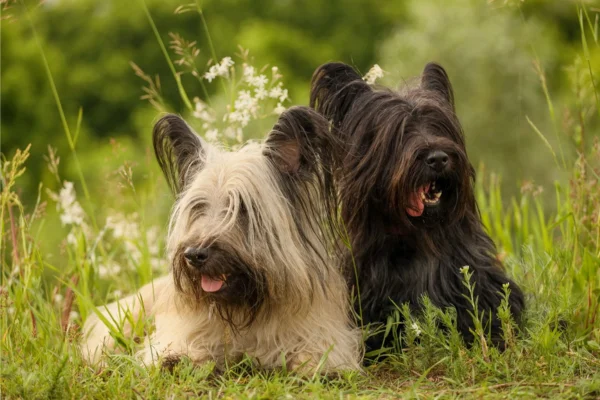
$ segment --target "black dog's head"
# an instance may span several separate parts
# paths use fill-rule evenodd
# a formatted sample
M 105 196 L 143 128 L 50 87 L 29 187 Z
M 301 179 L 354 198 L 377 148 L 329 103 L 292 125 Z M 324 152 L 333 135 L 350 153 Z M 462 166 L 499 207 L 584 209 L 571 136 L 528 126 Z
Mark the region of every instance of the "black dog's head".
M 388 232 L 406 233 L 415 228 L 433 229 L 455 223 L 476 207 L 473 192 L 474 170 L 467 157 L 462 129 L 454 110 L 453 93 L 448 76 L 442 67 L 433 63 L 427 64 L 417 85 L 398 92 L 386 89 L 372 89 L 350 66 L 340 63 L 329 63 L 318 68 L 313 76 L 310 105 L 333 122 L 347 144 L 347 151 L 344 160 L 341 195 L 345 222 L 351 231 L 354 225 L 361 225 L 360 231 L 365 233 L 365 224 L 380 221 Z

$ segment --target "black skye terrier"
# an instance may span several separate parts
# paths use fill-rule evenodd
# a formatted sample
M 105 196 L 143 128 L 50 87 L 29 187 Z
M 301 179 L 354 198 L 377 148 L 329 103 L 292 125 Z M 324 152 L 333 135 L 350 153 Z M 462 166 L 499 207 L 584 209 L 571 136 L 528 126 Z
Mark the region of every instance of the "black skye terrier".
M 484 312 L 484 326 L 496 346 L 503 347 L 501 324 L 496 314 L 502 298 L 503 284 L 508 283 L 511 291 L 509 302 L 513 318 L 518 321 L 524 308 L 524 297 L 518 286 L 507 277 L 500 262 L 496 257 L 496 248 L 482 224 L 473 189 L 475 174 L 467 156 L 462 128 L 455 112 L 452 87 L 445 71 L 440 65 L 430 63 L 425 67 L 419 84 L 399 92 L 386 89 L 374 90 L 350 66 L 340 63 L 328 63 L 318 68 L 313 76 L 310 105 L 328 118 L 339 132 L 346 146 L 340 183 L 342 214 L 351 243 L 354 261 L 349 256 L 346 265 L 352 285 L 355 277 L 353 266 L 357 266 L 364 323 L 385 323 L 390 312 L 398 305 L 408 302 L 414 311 L 418 310 L 424 294 L 439 308 L 455 307 L 457 314 L 457 328 L 468 343 L 473 340 L 473 320 L 461 269 L 469 265 L 480 312 Z M 368 340 L 367 349 L 375 349 L 389 344 L 390 336 L 376 335 Z

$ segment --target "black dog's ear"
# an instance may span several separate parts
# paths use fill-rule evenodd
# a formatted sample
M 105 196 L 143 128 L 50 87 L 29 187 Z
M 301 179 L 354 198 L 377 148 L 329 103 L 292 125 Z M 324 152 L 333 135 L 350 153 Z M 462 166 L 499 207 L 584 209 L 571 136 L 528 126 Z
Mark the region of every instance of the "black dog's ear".
M 179 194 L 185 187 L 188 179 L 200 168 L 203 162 L 203 152 L 201 139 L 180 116 L 169 114 L 160 119 L 155 125 L 153 131 L 153 146 L 157 160 L 165 176 L 172 191 L 175 195 Z
M 370 87 L 352 67 L 346 64 L 337 62 L 325 64 L 317 68 L 313 75 L 311 83 L 310 106 L 327 118 L 332 121 L 335 127 L 339 127 L 346 114 L 356 99 L 363 94 L 372 91 Z
M 340 146 L 335 145 L 335 135 L 330 131 L 328 121 L 315 111 L 307 107 L 295 106 L 283 112 L 267 138 L 265 144 L 264 154 L 271 160 L 280 172 L 293 176 L 308 172 L 317 167 L 319 163 L 333 167 L 337 159 L 335 155 Z
M 424 89 L 434 91 L 438 93 L 454 108 L 454 96 L 452 86 L 445 70 L 441 65 L 431 62 L 426 65 L 423 71 L 421 79 L 421 87 Z

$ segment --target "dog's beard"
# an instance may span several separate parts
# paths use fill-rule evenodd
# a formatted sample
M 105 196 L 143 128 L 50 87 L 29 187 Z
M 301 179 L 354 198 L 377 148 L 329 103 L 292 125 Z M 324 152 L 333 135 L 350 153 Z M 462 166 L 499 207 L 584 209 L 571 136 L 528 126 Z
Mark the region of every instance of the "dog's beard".
M 262 314 L 266 313 L 269 306 L 267 284 L 265 274 L 259 270 L 232 249 L 217 245 L 212 248 L 211 258 L 200 268 L 195 267 L 186 260 L 184 254 L 186 246 L 180 246 L 174 258 L 173 275 L 176 288 L 189 301 L 188 306 L 205 307 L 207 306 L 213 308 L 221 319 L 237 330 L 249 326 Z

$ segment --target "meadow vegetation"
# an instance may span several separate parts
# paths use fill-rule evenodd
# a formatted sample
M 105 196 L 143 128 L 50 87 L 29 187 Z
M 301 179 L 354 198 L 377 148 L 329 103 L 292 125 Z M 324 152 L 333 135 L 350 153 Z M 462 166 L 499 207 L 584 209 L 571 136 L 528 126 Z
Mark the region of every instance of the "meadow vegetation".
M 7 114 L 30 106 L 26 77 L 12 84 L 3 64 L 3 106 L 2 139 L 0 223 L 0 259 L 2 264 L 0 294 L 0 395 L 6 398 L 317 398 L 507 397 L 600 398 L 600 9 L 585 3 L 572 3 L 570 10 L 576 24 L 576 39 L 566 55 L 541 38 L 560 34 L 539 19 L 525 17 L 539 4 L 526 1 L 486 2 L 456 1 L 456 8 L 443 9 L 428 1 L 407 1 L 400 13 L 411 24 L 395 29 L 383 10 L 373 10 L 371 17 L 382 23 L 388 36 L 376 61 L 372 53 L 359 60 L 364 70 L 377 61 L 385 73 L 383 83 L 398 82 L 399 78 L 417 74 L 432 51 L 450 63 L 449 74 L 461 76 L 455 83 L 459 117 L 464 118 L 470 150 L 478 164 L 477 196 L 483 220 L 498 248 L 498 257 L 527 294 L 527 311 L 521 328 L 516 325 L 506 307 L 500 313 L 507 347 L 503 352 L 489 345 L 485 328 L 476 323 L 475 344 L 465 346 L 454 326 L 452 310 L 438 310 L 425 299 L 424 315 L 414 315 L 402 304 L 387 324 L 405 323 L 405 337 L 396 339 L 396 346 L 367 355 L 375 360 L 361 373 L 343 373 L 339 376 L 300 376 L 284 371 L 262 371 L 245 360 L 218 374 L 211 364 L 195 367 L 185 360 L 170 373 L 155 367 L 145 368 L 134 357 L 137 341 L 123 336 L 121 326 L 112 329 L 123 353 L 106 358 L 107 364 L 101 368 L 86 367 L 76 349 L 81 325 L 97 306 L 126 295 L 167 271 L 164 250 L 167 217 L 173 201 L 150 150 L 150 127 L 157 112 L 178 109 L 204 138 L 233 148 L 264 136 L 278 113 L 293 104 L 289 94 L 309 90 L 294 77 L 288 87 L 286 72 L 294 68 L 268 65 L 266 47 L 233 48 L 211 38 L 223 16 L 210 20 L 199 2 L 170 9 L 179 17 L 196 22 L 201 40 L 159 30 L 164 21 L 152 16 L 161 6 L 140 1 L 133 21 L 146 24 L 144 44 L 149 36 L 160 57 L 143 66 L 134 59 L 128 72 L 144 85 L 141 95 L 150 106 L 127 117 L 127 129 L 139 129 L 139 136 L 99 137 L 91 133 L 95 124 L 85 119 L 108 118 L 116 109 L 102 111 L 102 96 L 89 106 L 77 107 L 61 93 L 63 70 L 51 62 L 56 59 L 48 28 L 42 14 L 24 2 L 2 1 L 3 13 L 17 19 L 18 27 L 3 28 L 3 39 L 27 30 L 33 39 L 20 56 L 39 69 L 53 108 L 52 125 L 43 120 L 33 125 L 37 133 L 16 138 L 23 116 Z M 492 47 L 480 40 L 475 47 L 458 45 L 468 40 L 468 31 L 452 27 L 477 23 L 470 33 L 497 40 Z M 332 56 L 328 45 L 320 44 L 304 62 L 315 67 Z M 269 46 L 283 43 L 265 28 L 250 24 L 243 28 L 251 39 L 269 32 Z M 510 157 L 492 157 L 500 149 L 519 158 L 513 162 L 524 166 L 530 160 L 532 169 L 513 174 Z M 517 128 L 492 137 L 470 132 L 496 129 L 488 125 Z M 289 25 L 287 39 L 303 47 L 300 28 Z M 464 266 L 465 295 L 473 301 L 468 266 Z M 151 330 L 151 321 L 133 321 L 138 334 Z M 548 80 L 548 69 L 564 74 L 559 86 Z M 495 65 L 505 58 L 514 69 L 497 72 Z M 501 118 L 513 114 L 521 122 L 512 126 Z M 50 14 L 74 13 L 73 9 L 57 7 Z M 23 90 L 24 103 L 5 97 L 18 95 Z M 37 110 L 27 110 L 28 119 L 41 116 Z M 536 183 L 516 178 L 535 177 Z M 130 104 L 127 92 L 120 101 Z M 482 318 L 476 309 L 472 318 Z

